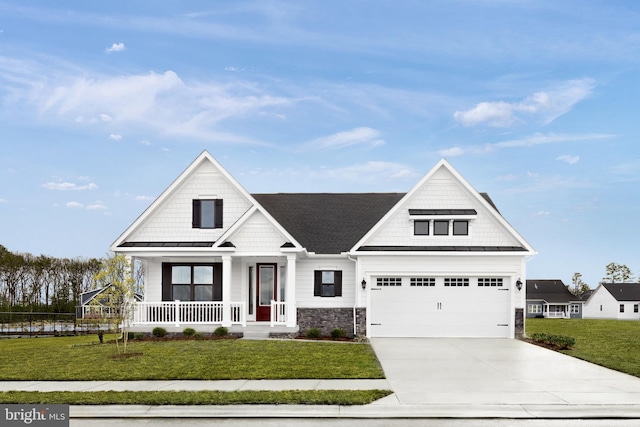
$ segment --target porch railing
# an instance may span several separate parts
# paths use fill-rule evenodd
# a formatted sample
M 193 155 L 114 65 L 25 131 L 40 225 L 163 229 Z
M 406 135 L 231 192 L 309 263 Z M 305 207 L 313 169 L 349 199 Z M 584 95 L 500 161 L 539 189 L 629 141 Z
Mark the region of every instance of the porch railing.
M 286 313 L 286 303 L 278 301 L 271 300 L 271 326 L 278 324 L 285 324 L 287 320 Z
M 224 309 L 224 302 L 178 301 L 167 301 L 165 302 L 136 302 L 134 310 L 132 324 L 151 324 L 174 323 L 177 327 L 181 324 L 210 324 L 223 323 Z M 230 302 L 230 323 L 246 325 L 246 320 L 244 306 L 244 302 Z
M 545 317 L 550 318 L 568 318 L 569 316 L 564 312 L 557 312 L 551 311 L 545 313 Z

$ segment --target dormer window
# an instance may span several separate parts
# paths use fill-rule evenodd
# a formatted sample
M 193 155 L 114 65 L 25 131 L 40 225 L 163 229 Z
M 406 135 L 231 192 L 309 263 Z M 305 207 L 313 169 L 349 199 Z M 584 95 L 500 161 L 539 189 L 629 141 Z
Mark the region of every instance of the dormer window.
M 477 216 L 475 209 L 409 209 L 410 218 L 413 222 L 413 236 L 469 236 L 470 230 L 470 224 Z
M 218 228 L 222 228 L 223 224 L 223 203 L 222 199 L 194 199 L 192 202 L 192 228 L 211 229 Z

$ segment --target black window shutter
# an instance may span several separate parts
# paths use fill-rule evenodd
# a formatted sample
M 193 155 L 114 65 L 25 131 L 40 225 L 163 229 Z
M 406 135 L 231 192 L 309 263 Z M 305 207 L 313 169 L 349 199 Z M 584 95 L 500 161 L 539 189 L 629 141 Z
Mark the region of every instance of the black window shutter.
M 314 271 L 314 296 L 321 296 L 322 292 L 322 271 L 318 270 Z
M 334 274 L 334 285 L 335 295 L 336 297 L 341 296 L 342 296 L 342 271 L 335 271 Z
M 215 220 L 214 228 L 222 228 L 223 226 L 223 200 L 221 199 L 216 199 L 214 203 L 214 222 Z
M 171 264 L 167 263 L 162 263 L 162 301 L 172 301 L 172 282 L 171 284 L 172 273 Z
M 192 228 L 200 228 L 201 226 L 201 201 L 199 200 L 195 199 L 193 200 L 192 201 Z
M 214 273 L 213 294 L 213 301 L 222 301 L 222 264 L 216 263 L 214 266 Z

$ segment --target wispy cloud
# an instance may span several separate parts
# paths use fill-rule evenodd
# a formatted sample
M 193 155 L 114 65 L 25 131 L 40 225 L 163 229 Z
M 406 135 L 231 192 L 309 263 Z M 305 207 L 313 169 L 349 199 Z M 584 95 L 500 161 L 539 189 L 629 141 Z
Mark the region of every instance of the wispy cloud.
M 125 50 L 125 47 L 124 43 L 113 43 L 111 47 L 105 49 L 105 52 L 108 53 L 117 52 L 121 52 Z
M 92 190 L 96 190 L 99 188 L 95 183 L 91 183 L 84 185 L 79 185 L 75 183 L 67 182 L 48 182 L 40 186 L 48 190 L 67 191 L 75 191 Z
M 294 98 L 272 94 L 269 90 L 253 82 L 184 81 L 173 71 L 133 75 L 107 76 L 86 70 L 62 69 L 51 71 L 56 66 L 13 61 L 0 57 L 0 87 L 4 87 L 11 94 L 10 103 L 14 112 L 21 112 L 58 126 L 117 126 L 125 131 L 129 128 L 155 132 L 163 137 L 188 137 L 194 139 L 219 142 L 266 145 L 261 141 L 222 130 L 221 122 L 235 118 L 258 117 L 262 120 L 276 119 L 281 121 L 283 116 L 280 110 L 293 107 L 300 102 L 311 102 L 308 97 Z
M 70 201 L 72 202 L 65 203 L 66 207 L 76 209 L 84 208 L 84 205 L 80 203 L 75 201 Z
M 109 135 L 109 139 L 118 141 L 122 139 L 122 135 L 118 134 L 115 134 L 113 133 Z
M 376 146 L 383 145 L 385 140 L 381 139 L 381 133 L 377 130 L 367 127 L 360 127 L 347 131 L 340 132 L 324 137 L 318 138 L 305 144 L 304 147 L 308 149 L 318 149 L 322 150 L 331 149 L 337 149 L 355 145 Z
M 102 201 L 96 201 L 96 202 L 92 204 L 87 206 L 86 209 L 91 210 L 106 210 L 107 208 Z
M 580 156 L 570 155 L 561 155 L 556 158 L 556 160 L 565 162 L 571 165 L 577 164 L 580 159 Z
M 7 203 L 7 200 L 3 198 L 0 198 L 0 203 Z
M 136 196 L 135 200 L 140 201 L 147 201 L 154 200 L 155 198 L 151 196 L 139 195 L 140 196 Z
M 618 135 L 597 133 L 581 134 L 536 133 L 527 137 L 482 145 L 469 146 L 463 147 L 458 146 L 442 149 L 438 153 L 443 156 L 458 156 L 466 154 L 480 154 L 492 152 L 501 149 L 511 148 L 532 147 L 540 145 L 579 142 L 595 141 L 611 139 Z M 558 160 L 567 160 L 558 158 Z
M 471 109 L 464 111 L 456 111 L 453 116 L 456 121 L 467 127 L 485 124 L 492 127 L 509 127 L 513 125 L 530 121 L 541 122 L 544 126 L 570 111 L 574 105 L 588 97 L 595 87 L 595 80 L 586 78 L 562 83 L 549 90 L 538 92 L 518 102 L 497 101 L 491 102 L 481 102 Z

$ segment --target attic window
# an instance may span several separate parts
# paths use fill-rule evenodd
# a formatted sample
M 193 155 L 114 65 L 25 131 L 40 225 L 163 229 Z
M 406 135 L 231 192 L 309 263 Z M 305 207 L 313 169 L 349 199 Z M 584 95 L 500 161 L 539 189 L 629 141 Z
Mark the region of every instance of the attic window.
M 223 222 L 223 203 L 222 199 L 194 199 L 192 202 L 192 228 L 211 229 L 218 228 L 222 228 Z

